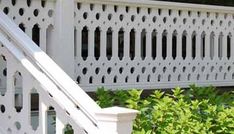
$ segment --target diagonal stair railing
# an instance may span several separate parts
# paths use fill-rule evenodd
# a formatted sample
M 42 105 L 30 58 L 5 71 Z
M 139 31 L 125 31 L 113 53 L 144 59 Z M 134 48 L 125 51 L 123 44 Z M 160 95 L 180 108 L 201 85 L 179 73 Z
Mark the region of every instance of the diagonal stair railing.
M 1 58 L 0 63 L 0 67 L 3 71 L 3 75 L 1 75 L 1 83 L 5 83 L 5 90 L 1 90 L 0 103 L 0 120 L 1 118 L 0 127 L 4 129 L 0 131 L 16 134 L 15 133 L 29 134 L 38 133 L 42 134 L 51 133 L 61 134 L 65 132 L 65 128 L 68 123 L 71 126 L 75 134 L 84 133 L 96 134 L 100 133 L 127 134 L 131 134 L 132 120 L 135 118 L 137 111 L 121 108 L 113 108 L 101 109 L 77 84 L 51 59 L 24 33 L 2 12 L 0 12 L 0 41 L 1 45 L 0 50 Z M 55 120 L 53 125 L 54 132 L 48 128 L 49 112 L 53 110 Z M 38 110 L 38 116 L 33 116 L 33 110 Z M 118 125 L 120 124 L 127 124 L 125 125 Z

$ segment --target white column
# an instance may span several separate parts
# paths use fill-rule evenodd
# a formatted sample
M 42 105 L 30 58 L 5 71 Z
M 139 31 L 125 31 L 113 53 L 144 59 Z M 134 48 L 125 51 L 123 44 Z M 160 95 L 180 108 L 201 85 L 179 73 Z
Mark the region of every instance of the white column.
M 228 34 L 224 33 L 223 37 L 222 40 L 223 38 L 222 43 L 222 59 L 227 59 L 227 35 Z
M 56 48 L 58 50 L 54 59 L 57 64 L 70 76 L 73 78 L 74 78 L 74 32 L 74 0 L 58 0 L 56 1 L 55 12 L 55 26 L 54 24 L 55 30 L 55 43 L 54 43 L 52 48 Z
M 157 54 L 156 52 L 157 56 L 156 55 L 157 59 L 162 59 L 162 34 L 163 33 L 159 32 L 156 34 L 157 38 L 157 44 L 156 42 L 157 46 L 157 50 L 156 48 L 157 52 Z
M 42 98 L 43 98 L 39 93 L 39 125 L 41 128 L 42 133 L 45 134 L 47 133 L 47 124 L 48 126 L 47 122 L 48 116 L 47 118 L 47 114 L 46 110 L 47 112 L 47 107 L 44 103 Z
M 106 30 L 102 29 L 100 32 L 100 58 L 106 58 L 106 45 L 107 41 Z
M 30 97 L 31 89 L 32 88 L 31 83 L 33 83 L 32 80 L 33 79 L 29 73 L 25 73 L 23 76 L 23 82 L 22 80 L 23 84 L 22 89 L 24 90 L 22 91 L 23 97 L 23 107 L 22 111 L 23 117 L 26 122 L 26 124 L 25 122 L 26 126 L 30 126 L 31 124 L 30 118 L 31 112 L 31 101 Z
M 64 125 L 61 120 L 57 117 L 56 118 L 56 134 L 63 134 Z
M 177 53 L 177 59 L 182 59 L 182 33 L 178 33 L 177 36 L 177 50 L 176 55 Z
M 25 27 L 25 32 L 32 40 L 32 27 L 33 26 L 29 25 Z
M 40 44 L 40 48 L 45 52 L 46 52 L 46 42 L 47 38 L 46 33 L 46 29 L 43 25 L 43 28 L 40 28 L 40 42 L 39 40 Z
M 152 57 L 152 37 L 150 36 L 152 36 L 151 32 L 148 31 L 150 30 L 146 31 L 146 57 L 148 58 Z
M 130 47 L 130 36 L 129 38 L 130 34 L 130 31 L 126 29 L 124 35 L 124 59 L 129 59 L 130 57 L 129 53 L 130 49 L 129 51 Z
M 117 29 L 113 29 L 112 36 L 112 56 L 114 59 L 118 58 L 118 31 L 115 30 Z
M 167 36 L 167 55 L 166 59 L 172 59 L 172 35 L 171 31 L 168 31 Z
M 88 32 L 88 58 L 94 58 L 94 46 L 95 42 L 94 37 L 94 31 L 96 31 L 92 28 L 90 28 Z
M 210 59 L 210 32 L 209 34 L 207 33 L 205 37 L 205 51 L 204 49 L 205 53 L 205 57 L 206 59 Z
M 186 43 L 186 59 L 191 59 L 192 57 L 192 33 L 188 33 L 187 36 L 186 40 L 187 38 Z
M 218 33 L 215 33 L 214 40 L 214 59 L 218 59 L 218 52 L 219 54 L 218 46 L 219 42 L 218 44 L 219 40 L 219 36 Z
M 141 32 L 138 28 L 135 33 L 135 58 L 137 59 L 141 57 Z
M 135 118 L 138 112 L 138 111 L 125 108 L 115 107 L 111 107 L 113 108 L 108 108 L 102 109 L 102 110 L 97 112 L 96 114 L 98 122 L 98 125 L 101 131 L 101 133 L 106 134 L 131 134 L 132 132 L 132 127 L 133 121 Z
M 81 48 L 82 44 L 82 29 L 78 27 L 76 29 L 76 38 L 75 36 L 76 40 L 76 45 L 75 43 L 76 49 L 76 54 L 77 52 L 76 56 L 80 58 L 82 57 L 81 53 L 82 54 L 81 50 L 82 52 Z
M 202 43 L 201 38 L 201 33 L 200 33 L 196 35 L 196 59 L 201 59 L 201 41 Z

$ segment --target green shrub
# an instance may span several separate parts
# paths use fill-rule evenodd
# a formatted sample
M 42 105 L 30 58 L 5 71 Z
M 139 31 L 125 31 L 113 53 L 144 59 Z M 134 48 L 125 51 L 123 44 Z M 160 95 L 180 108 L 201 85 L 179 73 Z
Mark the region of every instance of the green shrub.
M 211 87 L 197 87 L 193 85 L 187 90 L 183 90 L 179 88 L 172 89 L 172 93 L 167 93 L 156 90 L 149 96 L 143 99 L 141 96 L 142 94 L 142 90 L 133 89 L 128 91 L 124 90 L 113 91 L 107 90 L 103 88 L 97 90 L 97 103 L 102 107 L 109 107 L 114 105 L 123 106 L 129 108 L 135 109 L 140 111 L 134 123 L 134 128 L 133 134 L 198 134 L 234 134 L 234 92 L 229 92 L 219 93 L 215 88 Z

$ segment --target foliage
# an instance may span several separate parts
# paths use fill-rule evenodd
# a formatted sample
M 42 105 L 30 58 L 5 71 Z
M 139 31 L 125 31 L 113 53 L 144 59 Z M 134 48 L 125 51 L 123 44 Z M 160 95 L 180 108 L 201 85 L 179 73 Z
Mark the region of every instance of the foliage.
M 71 125 L 66 125 L 65 130 L 64 129 L 65 134 L 73 134 L 74 132 Z
M 133 89 L 128 91 L 124 90 L 120 90 L 111 92 L 110 90 L 106 90 L 103 88 L 97 90 L 97 99 L 98 104 L 102 107 L 109 107 L 114 105 L 123 106 L 130 108 L 135 109 L 140 111 L 135 121 L 133 134 L 190 134 L 234 134 L 234 92 L 226 92 L 222 93 L 218 92 L 215 88 L 211 87 L 197 87 L 193 85 L 187 90 L 183 90 L 178 87 L 172 90 L 172 93 L 167 93 L 156 90 L 149 96 L 145 98 L 141 98 L 142 90 Z

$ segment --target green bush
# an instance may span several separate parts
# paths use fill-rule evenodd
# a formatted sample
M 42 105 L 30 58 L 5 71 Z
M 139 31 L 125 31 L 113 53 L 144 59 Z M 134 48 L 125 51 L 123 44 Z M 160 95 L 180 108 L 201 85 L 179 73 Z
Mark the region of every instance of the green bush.
M 97 103 L 102 107 L 109 107 L 114 105 L 123 106 L 129 108 L 135 109 L 140 111 L 134 123 L 134 128 L 133 134 L 199 134 L 234 134 L 234 92 L 226 92 L 222 93 L 218 92 L 215 88 L 211 87 L 197 87 L 193 85 L 187 90 L 183 90 L 179 88 L 172 89 L 172 93 L 167 93 L 157 90 L 147 97 L 143 98 L 141 97 L 142 93 L 142 90 L 137 90 L 135 89 L 126 91 L 126 90 L 111 91 L 101 88 L 97 90 Z

